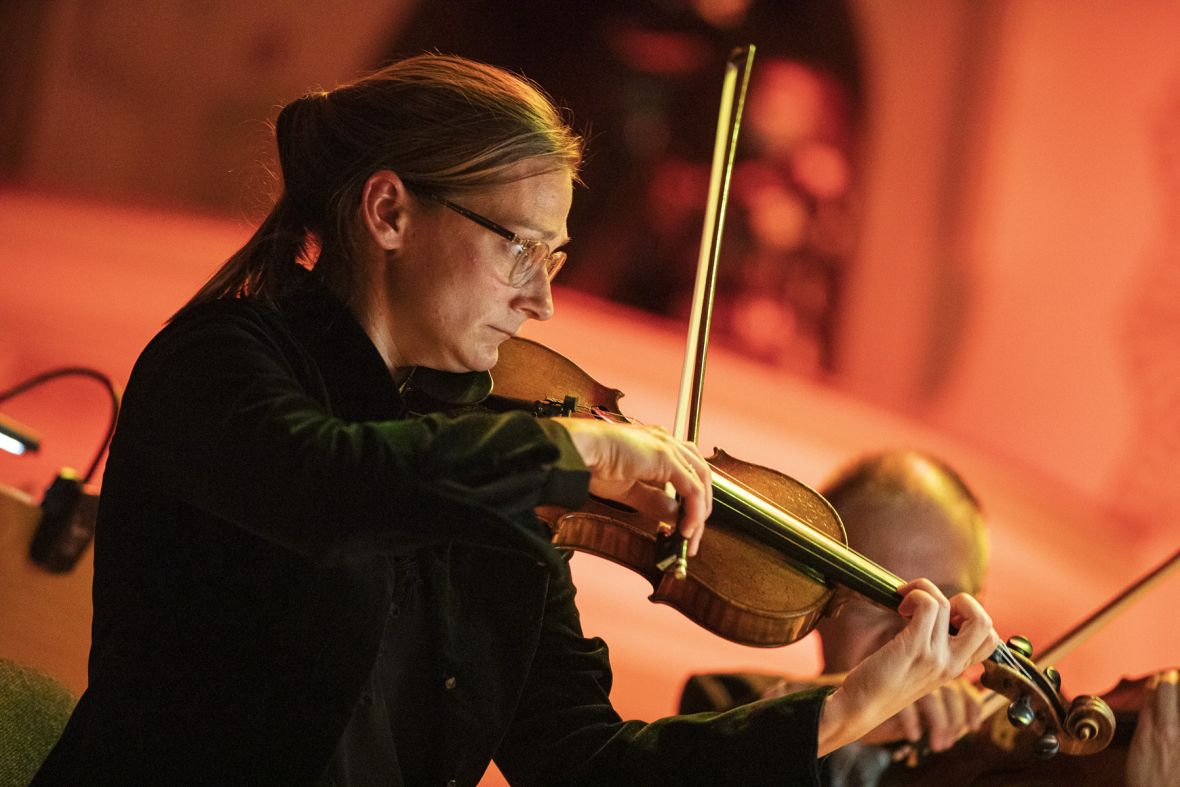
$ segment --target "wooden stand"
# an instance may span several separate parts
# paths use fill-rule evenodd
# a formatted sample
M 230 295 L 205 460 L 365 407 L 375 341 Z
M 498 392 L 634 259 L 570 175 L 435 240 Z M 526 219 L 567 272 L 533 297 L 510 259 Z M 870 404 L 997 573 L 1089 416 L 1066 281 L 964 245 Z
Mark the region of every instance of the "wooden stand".
M 91 587 L 93 572 L 93 551 L 88 547 L 72 571 L 61 574 L 51 574 L 32 562 L 28 555 L 30 543 L 41 516 L 40 506 L 24 492 L 0 484 L 0 657 L 39 669 L 58 679 L 77 695 L 85 689 L 87 682 L 86 665 L 89 651 L 92 610 Z

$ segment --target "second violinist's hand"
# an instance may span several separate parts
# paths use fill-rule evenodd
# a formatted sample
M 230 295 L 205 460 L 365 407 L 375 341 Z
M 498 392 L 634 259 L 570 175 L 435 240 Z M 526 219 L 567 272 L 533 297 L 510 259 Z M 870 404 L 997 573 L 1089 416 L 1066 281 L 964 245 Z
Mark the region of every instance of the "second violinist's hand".
M 898 611 L 907 624 L 896 636 L 847 673 L 844 683 L 827 698 L 819 723 L 818 755 L 822 756 L 848 743 L 863 737 L 888 719 L 960 675 L 966 668 L 991 654 L 1000 642 L 992 627 L 991 619 L 975 599 L 966 594 L 959 594 L 948 600 L 930 580 L 918 579 L 899 588 L 904 597 Z M 956 635 L 949 634 L 952 624 L 958 628 Z
M 1150 680 L 1128 753 L 1126 767 L 1126 784 L 1131 787 L 1180 787 L 1180 673 L 1176 670 L 1166 670 L 1153 676 Z
M 969 732 L 978 729 L 982 721 L 983 692 L 969 681 L 958 678 L 944 684 L 905 708 L 866 735 L 862 740 L 867 743 L 887 743 L 902 740 L 917 742 L 924 737 L 932 751 L 939 752 L 948 749 Z
M 710 468 L 694 444 L 675 439 L 662 427 L 621 424 L 584 418 L 554 418 L 568 431 L 575 446 L 591 473 L 590 493 L 625 504 L 659 521 L 678 522 L 679 533 L 689 541 L 689 555 L 695 555 L 712 505 L 712 485 Z M 669 482 L 681 499 L 681 511 L 664 490 Z

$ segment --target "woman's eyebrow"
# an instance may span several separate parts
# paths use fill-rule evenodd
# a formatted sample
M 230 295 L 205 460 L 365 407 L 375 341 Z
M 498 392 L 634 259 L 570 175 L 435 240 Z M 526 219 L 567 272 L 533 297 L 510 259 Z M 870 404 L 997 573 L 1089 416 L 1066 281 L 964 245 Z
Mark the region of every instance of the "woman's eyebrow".
M 554 245 L 553 241 L 560 236 L 557 232 L 548 231 L 525 220 L 516 223 L 527 231 L 540 235 L 539 239 L 548 243 L 555 249 L 568 244 L 573 240 L 567 235 L 564 239 Z

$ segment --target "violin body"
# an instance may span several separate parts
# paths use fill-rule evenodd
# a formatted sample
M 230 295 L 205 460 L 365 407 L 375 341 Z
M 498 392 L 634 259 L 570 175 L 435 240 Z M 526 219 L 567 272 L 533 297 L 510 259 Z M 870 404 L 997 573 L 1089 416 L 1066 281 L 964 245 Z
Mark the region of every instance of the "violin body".
M 659 524 L 617 503 L 594 499 L 577 511 L 546 509 L 539 512 L 551 524 L 555 546 L 591 553 L 617 563 L 646 577 L 652 585 L 651 601 L 669 605 L 709 631 L 737 643 L 760 647 L 775 647 L 789 644 L 805 636 L 831 607 L 835 591 L 781 551 L 772 549 L 749 533 L 743 517 L 726 506 L 715 503 L 707 538 L 703 539 L 690 571 L 682 580 L 663 568 L 673 541 L 662 533 Z M 493 395 L 508 400 L 537 401 L 538 379 L 549 392 L 539 400 L 559 408 L 573 393 L 585 415 L 622 416 L 617 404 L 622 392 L 598 384 L 577 366 L 536 342 L 515 338 L 502 344 L 500 362 L 493 371 Z M 734 479 L 780 509 L 786 510 L 835 541 L 847 544 L 843 527 L 832 505 L 810 487 L 776 470 L 741 461 L 717 449 L 707 460 L 715 474 Z
M 709 631 L 737 643 L 760 647 L 775 647 L 789 644 L 805 636 L 831 607 L 834 590 L 810 577 L 787 556 L 769 548 L 748 534 L 726 508 L 717 508 L 709 520 L 709 531 L 692 563 L 692 569 L 683 580 L 658 567 L 667 556 L 666 538 L 653 523 L 614 504 L 596 500 L 578 511 L 561 513 L 552 521 L 554 545 L 599 555 L 644 575 L 653 585 L 650 601 L 669 605 Z M 778 505 L 795 511 L 804 510 L 831 538 L 844 538 L 843 528 L 835 512 L 816 501 L 817 494 L 798 481 L 768 468 L 740 461 L 719 450 L 707 460 L 712 468 L 747 480 Z

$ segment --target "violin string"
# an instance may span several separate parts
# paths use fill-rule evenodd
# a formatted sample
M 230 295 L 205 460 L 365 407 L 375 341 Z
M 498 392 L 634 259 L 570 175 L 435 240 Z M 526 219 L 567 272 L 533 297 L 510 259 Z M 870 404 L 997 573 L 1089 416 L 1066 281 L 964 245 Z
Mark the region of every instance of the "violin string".
M 778 508 L 779 506 L 739 479 L 718 468 L 713 467 L 712 471 L 714 475 L 722 477 L 751 496 L 763 502 L 770 507 Z M 867 563 L 874 563 L 872 561 L 846 544 L 842 543 L 813 527 L 804 520 L 798 520 L 815 530 L 818 535 L 832 544 L 834 549 L 860 559 Z
M 1011 653 L 1007 648 L 1005 644 L 1001 642 L 997 647 L 993 653 L 997 662 L 1003 665 L 1011 667 L 1015 666 L 1015 660 Z
M 1001 642 L 994 653 L 999 654 L 1001 658 L 996 661 L 1007 666 L 1019 672 L 1025 672 L 1025 667 L 1015 657 L 1005 643 Z
M 836 539 L 813 526 L 805 519 L 800 519 L 784 511 L 788 518 L 804 528 L 814 531 L 815 542 L 821 551 L 813 556 L 825 555 L 837 565 L 842 564 L 870 585 L 876 585 L 878 590 L 884 594 L 894 594 L 903 581 L 898 577 L 843 542 Z M 770 500 L 741 480 L 714 466 L 713 474 L 739 488 L 752 499 L 759 501 L 770 509 L 782 509 L 778 504 Z M 751 524 L 770 531 L 781 537 L 787 535 L 772 523 L 766 523 L 756 519 L 749 519 Z M 878 599 L 878 603 L 894 608 L 901 601 L 899 596 L 896 601 L 886 602 Z M 865 589 L 857 589 L 863 594 L 873 598 Z
M 627 424 L 635 426 L 644 426 L 643 422 L 639 420 L 611 410 L 607 409 L 600 405 L 590 405 L 588 406 L 575 407 L 575 412 L 584 412 L 588 413 L 590 417 L 609 422 Z

